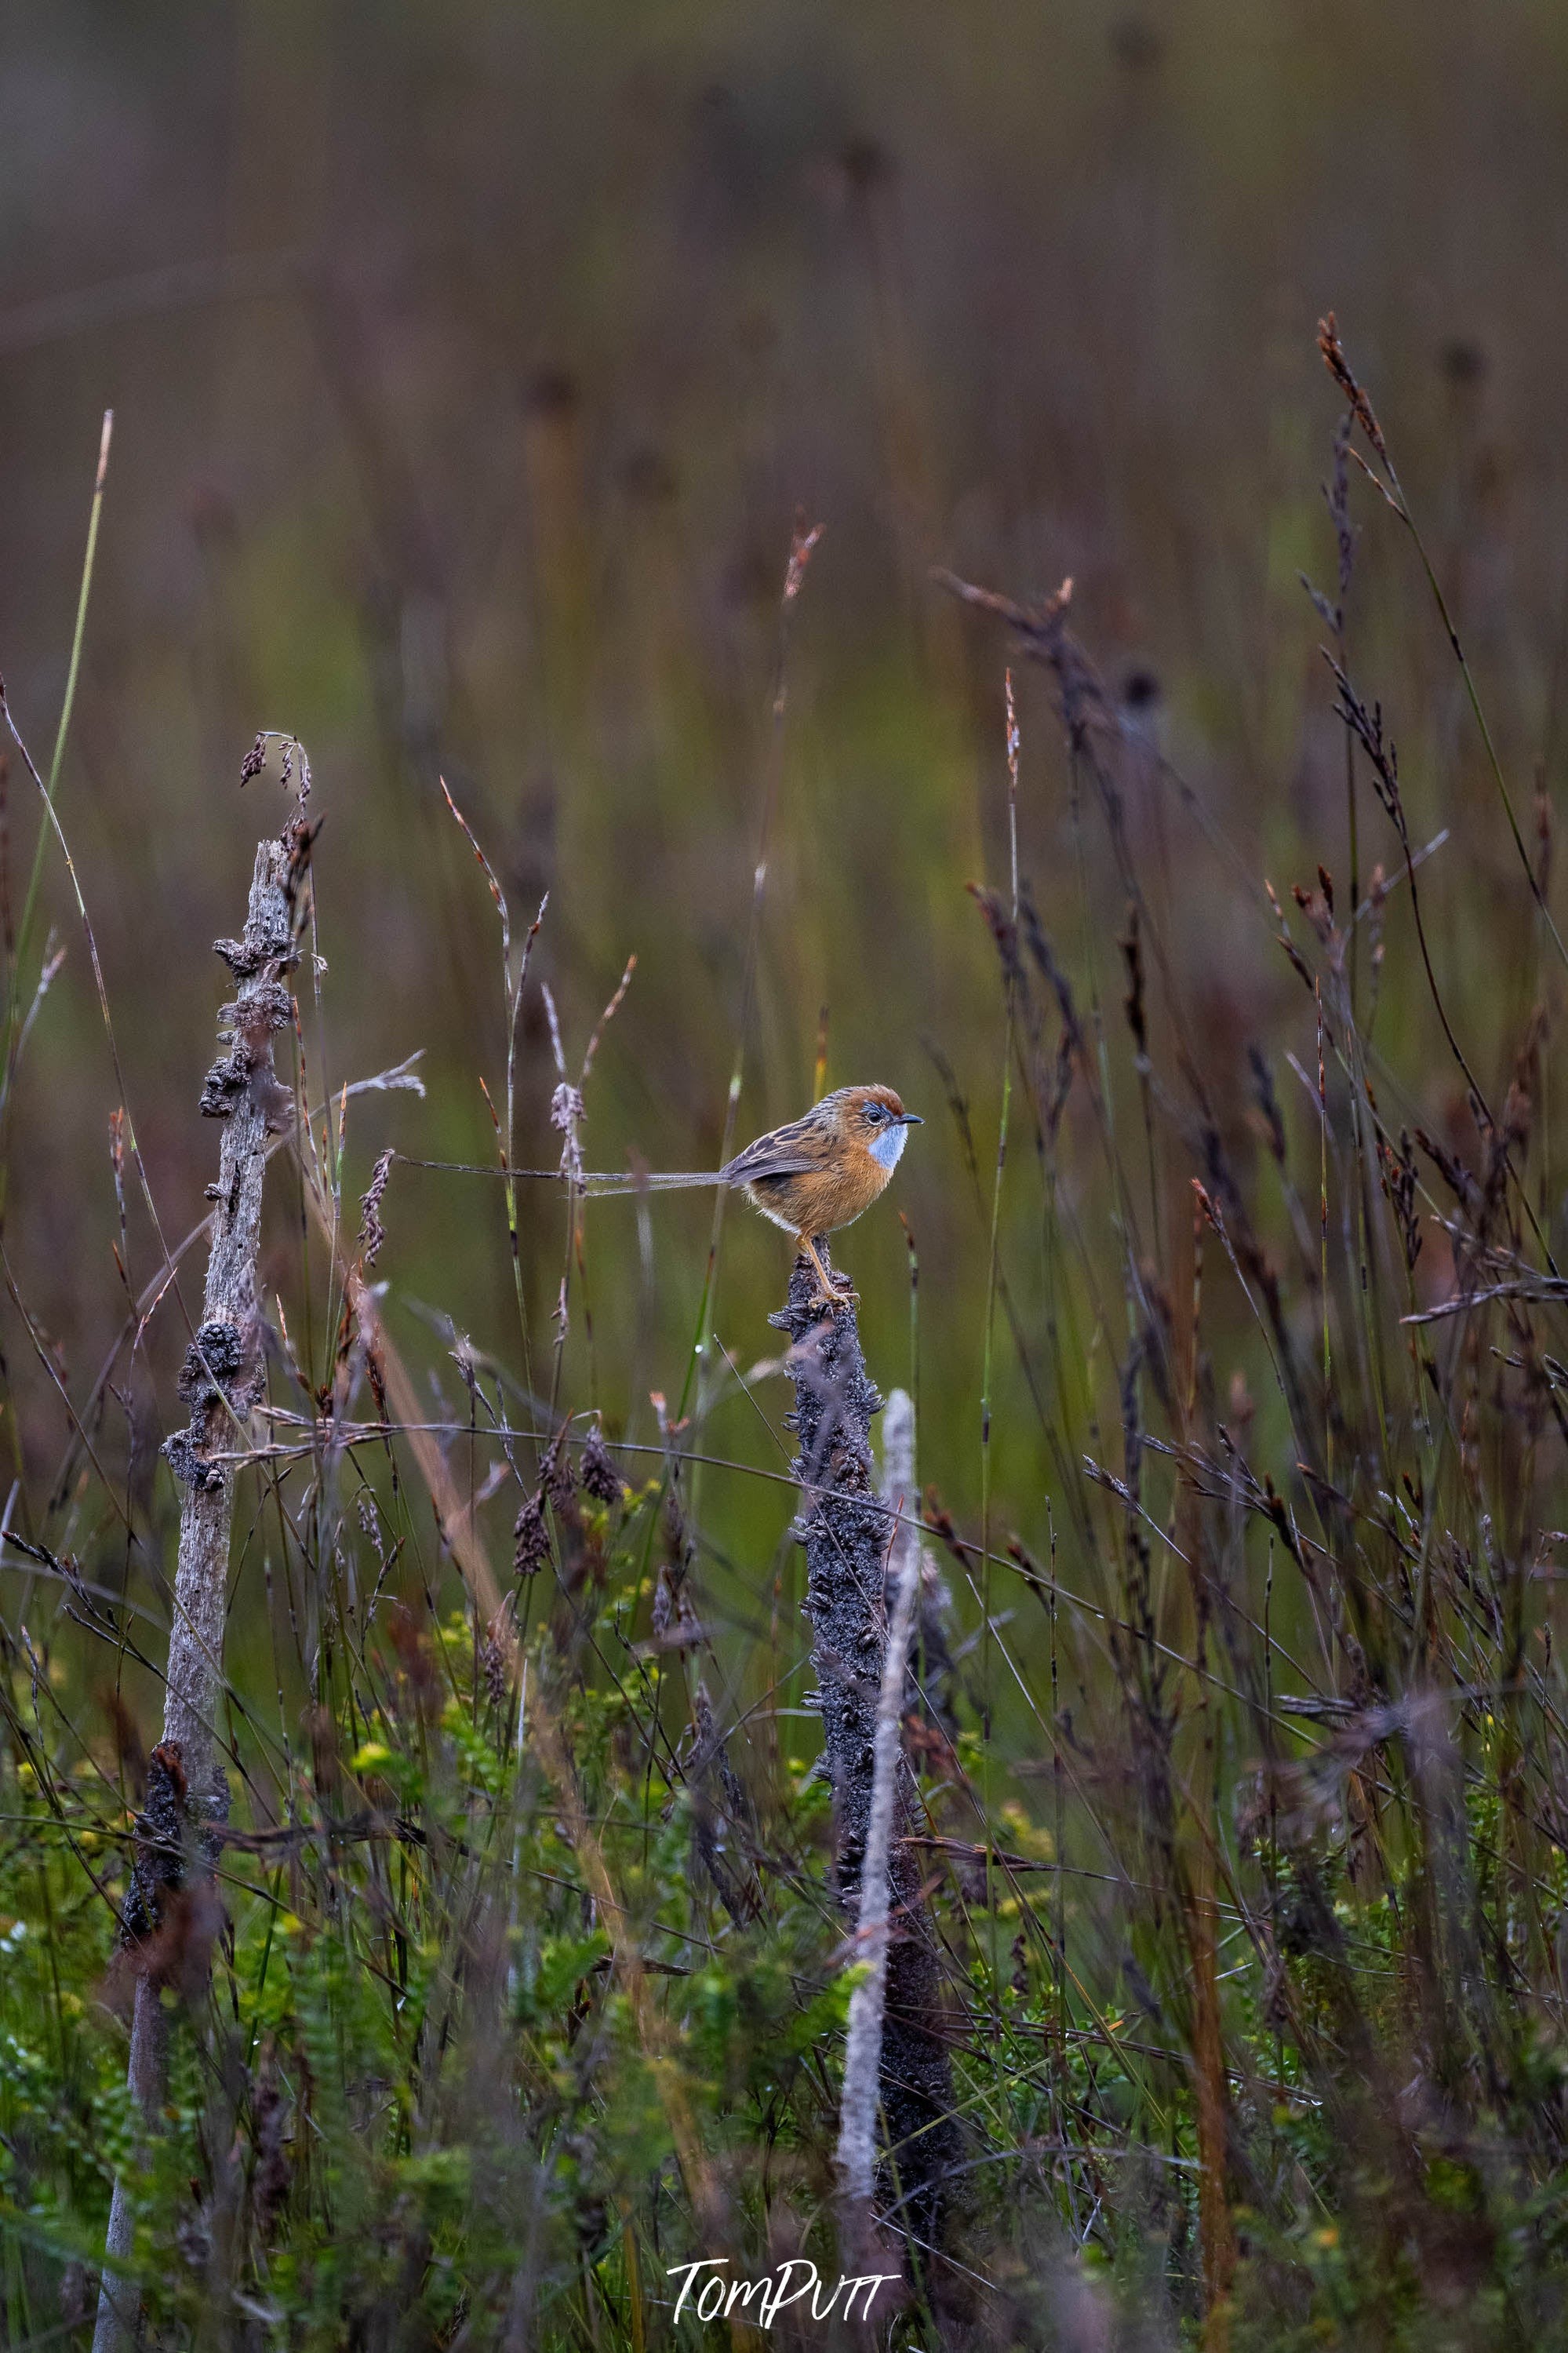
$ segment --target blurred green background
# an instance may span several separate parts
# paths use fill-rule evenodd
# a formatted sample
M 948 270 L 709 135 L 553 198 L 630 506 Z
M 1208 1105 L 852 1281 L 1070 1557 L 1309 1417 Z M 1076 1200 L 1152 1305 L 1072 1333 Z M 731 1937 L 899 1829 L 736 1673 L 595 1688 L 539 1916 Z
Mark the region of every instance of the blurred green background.
M 958 1077 L 988 1195 L 1004 1061 L 994 947 L 963 885 L 1008 873 L 1001 634 L 932 587 L 932 564 L 1025 596 L 1073 579 L 1075 622 L 1119 716 L 1125 820 L 1161 930 L 1156 1114 L 1180 1144 L 1178 1008 L 1193 1062 L 1239 1166 L 1258 1160 L 1247 1047 L 1268 1055 L 1289 1122 L 1310 1138 L 1312 1108 L 1285 1058 L 1315 1059 L 1311 1006 L 1275 944 L 1263 882 L 1347 861 L 1343 752 L 1302 570 L 1333 592 L 1332 532 L 1320 494 L 1338 411 L 1312 344 L 1327 306 L 1372 386 L 1526 810 L 1559 788 L 1568 556 L 1568 14 L 1546 1 L 118 6 L 73 1 L 13 13 L 0 62 L 0 665 L 18 724 L 42 761 L 60 711 L 100 412 L 116 412 L 82 678 L 59 801 L 102 956 L 130 1106 L 166 1232 L 201 1215 L 217 1137 L 195 1110 L 224 976 L 209 942 L 238 927 L 254 843 L 284 807 L 274 775 L 237 790 L 258 727 L 296 731 L 310 748 L 328 1078 L 345 1082 L 423 1050 L 428 1098 L 369 1095 L 351 1109 L 349 1195 L 384 1143 L 426 1158 L 489 1161 L 506 1046 L 495 913 L 437 786 L 443 774 L 495 865 L 519 928 L 552 895 L 522 1015 L 518 1158 L 549 1165 L 554 1080 L 539 980 L 556 994 L 573 1062 L 633 952 L 638 965 L 588 1096 L 591 1166 L 713 1165 L 736 1047 L 761 826 L 780 591 L 796 509 L 824 528 L 794 619 L 788 701 L 737 1142 L 805 1107 L 826 1007 L 829 1083 L 878 1078 L 925 1113 L 889 1203 L 842 1240 L 884 1386 L 910 1365 L 905 1211 L 920 1256 L 923 1472 L 972 1517 L 979 1487 L 987 1227 L 931 1049 Z M 16 1111 L 0 1312 L 27 1485 L 46 1493 L 68 1426 L 24 1302 L 79 1398 L 123 1314 L 108 1119 L 119 1099 L 59 860 L 46 889 L 67 964 L 40 1012 Z M 1505 1069 L 1536 987 L 1528 901 L 1415 560 L 1363 484 L 1350 613 L 1357 679 L 1387 704 L 1419 839 L 1450 830 L 1425 870 L 1450 1012 L 1489 1082 Z M 595 1363 L 575 1304 L 564 1401 L 598 1395 L 614 1428 L 650 1443 L 652 1388 L 679 1396 L 703 1274 L 710 1203 L 606 1201 L 587 1213 Z M 1021 865 L 1082 1004 L 1105 1008 L 1103 1073 L 1134 1123 L 1139 1097 L 1120 1006 L 1125 899 L 1037 670 L 1019 674 Z M 462 1385 L 421 1311 L 435 1308 L 515 1369 L 520 1361 L 499 1187 L 397 1168 L 384 1219 L 392 1328 L 455 1413 Z M 1119 1246 L 1103 1157 L 1079 1089 L 1061 1142 L 1059 1227 L 1048 1227 L 1026 1113 L 1016 1128 L 1003 1219 L 1003 1271 L 1037 1335 L 1048 1259 L 1077 1302 L 1078 1399 L 1048 1399 L 1095 1446 L 1094 1398 L 1114 1394 Z M 1465 1148 L 1462 1107 L 1394 902 L 1376 1039 L 1392 1102 Z M 717 1334 L 742 1366 L 773 1351 L 764 1314 L 783 1295 L 784 1240 L 738 1207 L 730 1214 Z M 1012 1353 L 999 1345 L 994 1462 L 999 1514 L 1044 1543 L 1049 1459 Z M 147 1334 L 98 1443 L 150 1482 L 184 1328 L 171 1310 Z M 782 1488 L 712 1480 L 703 1491 L 721 1548 L 759 1571 L 788 1517 Z M 715 1453 L 779 1469 L 786 1390 L 720 1400 L 703 1441 Z M 525 1202 L 525 1275 L 536 1351 L 546 1353 L 561 1265 L 561 1207 L 537 1187 Z M 1178 1307 L 1191 1250 L 1179 1148 L 1156 1218 L 1135 1125 L 1122 1139 Z M 269 1280 L 298 1281 L 298 1200 L 274 1184 Z M 19 900 L 37 805 L 13 760 L 9 875 Z M 1363 786 L 1363 882 L 1393 840 Z M 132 1280 L 158 1261 L 132 1201 Z M 1235 1366 L 1267 1383 L 1236 1302 Z

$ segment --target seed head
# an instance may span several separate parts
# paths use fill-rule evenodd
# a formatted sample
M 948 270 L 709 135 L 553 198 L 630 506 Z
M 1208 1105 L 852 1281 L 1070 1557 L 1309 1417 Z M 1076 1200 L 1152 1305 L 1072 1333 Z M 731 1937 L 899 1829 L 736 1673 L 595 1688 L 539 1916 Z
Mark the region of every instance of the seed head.
M 514 1525 L 514 1570 L 519 1577 L 535 1575 L 549 1556 L 549 1538 L 544 1517 L 542 1494 L 537 1492 L 522 1504 Z

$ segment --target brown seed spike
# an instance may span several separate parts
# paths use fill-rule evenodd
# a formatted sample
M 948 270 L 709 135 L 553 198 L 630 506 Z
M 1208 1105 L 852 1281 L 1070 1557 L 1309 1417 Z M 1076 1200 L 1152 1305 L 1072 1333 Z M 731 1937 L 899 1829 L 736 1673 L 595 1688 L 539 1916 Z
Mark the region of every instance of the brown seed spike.
M 1326 366 L 1341 388 L 1375 454 L 1387 464 L 1387 451 L 1383 434 L 1368 397 L 1349 366 L 1338 332 L 1336 316 L 1331 309 L 1319 323 L 1317 343 Z
M 583 1487 L 595 1500 L 609 1504 L 620 1504 L 626 1493 L 626 1488 L 605 1442 L 601 1428 L 596 1423 L 590 1430 L 583 1447 L 581 1466 Z
M 524 1503 L 518 1514 L 513 1530 L 515 1544 L 513 1567 L 518 1576 L 531 1576 L 538 1571 L 549 1556 L 549 1539 L 544 1519 L 542 1496 L 536 1493 Z
M 359 1239 L 363 1268 L 367 1272 L 371 1270 L 385 1240 L 385 1231 L 379 1214 L 395 1155 L 393 1148 L 388 1147 L 380 1156 L 374 1166 L 369 1188 L 362 1199 L 362 1222 Z
M 541 1488 L 560 1517 L 569 1517 L 574 1513 L 576 1501 L 576 1483 L 566 1443 L 567 1425 L 563 1424 L 540 1459 L 539 1468 Z

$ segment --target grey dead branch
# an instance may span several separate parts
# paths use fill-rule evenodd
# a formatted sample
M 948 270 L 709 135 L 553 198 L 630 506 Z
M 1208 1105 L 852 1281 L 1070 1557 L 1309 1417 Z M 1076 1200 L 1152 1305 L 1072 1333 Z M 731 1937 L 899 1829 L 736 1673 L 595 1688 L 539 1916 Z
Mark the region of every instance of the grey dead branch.
M 884 2184 L 912 2248 L 931 2247 L 942 2232 L 946 2179 L 958 2150 L 939 1953 L 922 1896 L 921 1867 L 909 1836 L 915 1826 L 913 1783 L 898 1748 L 907 1650 L 921 1584 L 918 1536 L 910 1558 L 893 1546 L 897 1524 L 875 1484 L 869 1428 L 883 1403 L 866 1371 L 852 1299 L 824 1311 L 815 1268 L 803 1254 L 793 1269 L 786 1306 L 770 1320 L 789 1335 L 802 1503 L 795 1531 L 807 1556 L 806 1600 L 835 1819 L 837 1896 L 866 1943 L 875 1989 L 880 1956 L 886 1974 L 851 2021 L 852 2050 L 840 2165 L 847 2202 L 846 2238 L 862 2242 L 870 2229 L 872 2114 L 879 2104 L 885 2141 Z M 894 1615 L 902 1621 L 890 1662 L 887 1587 L 891 1546 L 895 1577 Z M 882 1805 L 877 1804 L 879 1739 L 884 1756 Z
M 293 1104 L 273 1072 L 273 1037 L 293 1016 L 286 976 L 297 960 L 295 903 L 309 861 L 313 829 L 300 812 L 277 839 L 258 843 L 243 936 L 214 944 L 236 981 L 236 997 L 219 1017 L 226 1048 L 205 1077 L 201 1113 L 224 1122 L 201 1324 L 187 1351 L 179 1388 L 190 1419 L 163 1450 L 184 1490 L 162 1739 L 150 1762 L 147 1802 L 137 1826 L 133 1873 L 121 1928 L 122 1962 L 136 1978 L 128 2077 L 146 2129 L 154 2131 L 167 2081 L 169 2015 L 163 1997 L 172 1988 L 192 1994 L 203 1984 L 219 1911 L 211 1876 L 230 1801 L 217 1736 L 235 1472 L 218 1458 L 234 1452 L 263 1386 L 261 1333 L 255 1278 L 268 1137 Z M 112 2196 L 93 2353 L 120 2353 L 141 2337 L 140 2295 L 128 2271 L 134 2230 L 134 2179 L 121 2176 Z

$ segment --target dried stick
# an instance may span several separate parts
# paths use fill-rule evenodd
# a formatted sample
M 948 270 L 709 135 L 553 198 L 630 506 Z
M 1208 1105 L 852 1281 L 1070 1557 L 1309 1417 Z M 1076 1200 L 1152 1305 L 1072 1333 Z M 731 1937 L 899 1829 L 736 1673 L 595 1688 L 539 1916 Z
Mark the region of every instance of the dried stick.
M 273 1073 L 272 1037 L 293 1015 L 285 976 L 296 961 L 294 902 L 309 857 L 312 829 L 301 813 L 257 851 L 244 936 L 214 943 L 237 981 L 237 1001 L 219 1016 L 230 1045 L 206 1074 L 201 1113 L 225 1122 L 201 1325 L 186 1353 L 179 1387 L 192 1418 L 163 1450 L 184 1489 L 162 1742 L 153 1755 L 146 1808 L 137 1825 L 135 1866 L 121 1930 L 121 1948 L 136 1978 L 128 2078 L 146 2130 L 153 2131 L 165 2097 L 169 2027 L 162 1991 L 177 1974 L 187 1995 L 204 1986 L 217 1915 L 209 1878 L 228 1807 L 228 1781 L 217 1756 L 217 1720 L 233 1505 L 233 1472 L 213 1458 L 227 1451 L 261 1390 L 262 1363 L 255 1276 L 268 1132 L 292 1106 Z M 92 2353 L 119 2353 L 141 2337 L 141 2293 L 128 2272 L 135 2223 L 131 2184 L 123 2174 L 115 2181 Z
M 863 1923 L 881 1909 L 885 1964 L 877 2080 L 887 2138 L 889 2176 L 904 2232 L 916 2244 L 930 2246 L 942 2225 L 945 2176 L 956 2152 L 951 2070 L 942 2031 L 942 1989 L 937 1949 L 924 1912 L 919 1863 L 909 1841 L 909 1799 L 896 1768 L 904 1661 L 889 1662 L 884 1580 L 890 1516 L 873 1482 L 868 1426 L 882 1402 L 866 1373 L 852 1298 L 823 1312 L 817 1271 L 803 1252 L 793 1269 L 786 1307 L 770 1320 L 789 1334 L 800 1453 L 795 1468 L 805 1498 L 794 1530 L 808 1558 L 805 1613 L 811 1622 L 824 1730 L 825 1762 L 834 1795 L 838 1900 Z M 871 2030 L 864 2025 L 855 2052 L 856 2090 L 847 2118 L 855 2184 L 865 2185 L 864 2144 L 873 2104 L 862 2083 Z M 890 1675 L 887 1817 L 880 1832 L 883 1870 L 876 1869 L 875 1799 L 879 1719 L 887 1711 Z M 918 1584 L 919 1540 L 912 1546 Z

